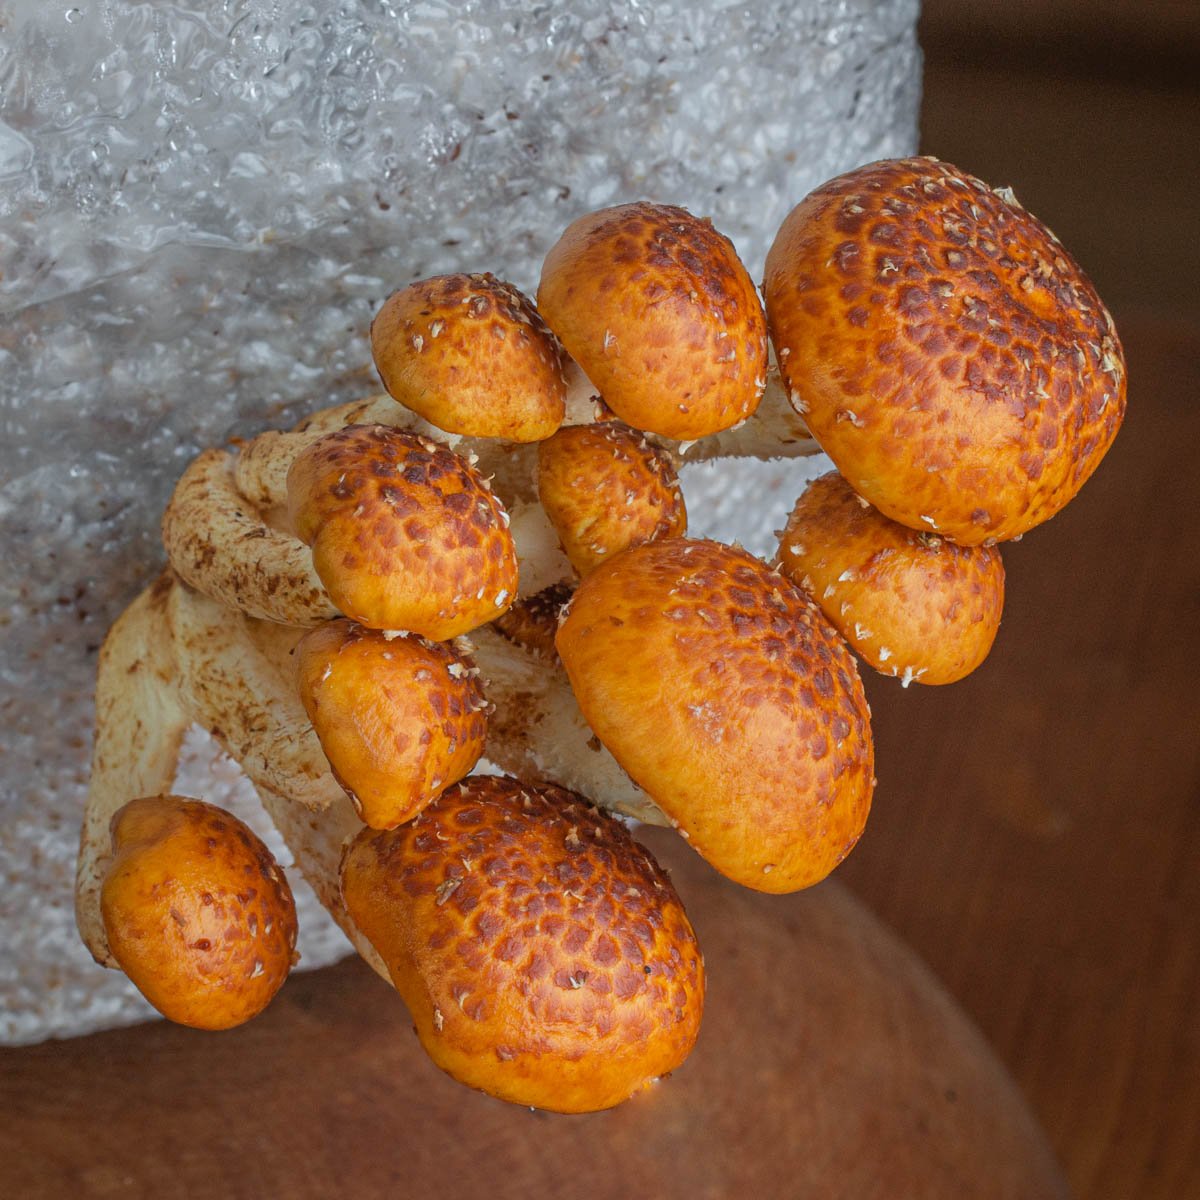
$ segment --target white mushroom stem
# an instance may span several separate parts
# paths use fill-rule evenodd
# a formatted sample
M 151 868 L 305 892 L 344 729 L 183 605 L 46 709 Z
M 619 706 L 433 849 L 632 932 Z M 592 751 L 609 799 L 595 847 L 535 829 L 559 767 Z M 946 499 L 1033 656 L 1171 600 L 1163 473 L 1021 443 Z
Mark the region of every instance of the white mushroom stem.
M 300 631 L 248 619 L 183 586 L 174 587 L 168 609 L 185 702 L 194 719 L 208 729 L 259 789 L 286 798 L 293 812 L 305 807 L 316 816 L 303 822 L 323 824 L 332 812 L 335 826 L 349 821 L 355 831 L 361 824 L 331 772 L 298 697 L 290 655 Z M 486 693 L 495 710 L 490 719 L 485 757 L 497 766 L 532 781 L 556 782 L 577 790 L 609 808 L 650 823 L 661 824 L 664 817 L 595 738 L 578 707 L 563 668 L 510 641 L 487 626 L 470 635 L 471 656 L 484 679 Z M 308 874 L 306 861 L 293 844 L 293 851 Z M 280 833 L 292 844 L 292 837 L 282 827 Z
M 565 374 L 567 385 L 565 399 L 565 414 L 563 424 L 569 426 L 594 423 L 603 410 L 601 403 L 599 391 L 576 363 L 568 358 Z
M 575 572 L 562 549 L 559 538 L 542 505 L 536 501 L 519 502 L 509 510 L 510 526 L 519 562 L 518 598 L 528 598 L 557 583 L 575 579 Z
M 186 583 L 222 603 L 254 617 L 297 625 L 314 625 L 338 615 L 315 572 L 309 548 L 292 535 L 271 527 L 263 513 L 237 490 L 232 456 L 224 450 L 207 450 L 189 466 L 176 487 L 162 521 L 163 540 L 171 566 Z
M 354 423 L 384 423 L 438 439 L 474 460 L 508 510 L 521 568 L 519 594 L 525 598 L 574 575 L 552 527 L 536 497 L 536 448 L 445 434 L 383 395 L 315 413 L 290 432 L 268 431 L 244 445 L 230 471 L 227 454 L 210 450 L 184 473 L 164 520 L 164 538 L 173 567 L 189 583 L 211 597 L 258 618 L 308 625 L 333 616 L 333 608 L 312 569 L 306 550 L 287 530 L 287 473 L 296 456 L 325 434 Z M 777 373 L 772 367 L 759 410 L 742 426 L 688 445 L 655 438 L 680 464 L 722 457 L 803 457 L 820 451 L 786 397 Z M 576 366 L 569 373 L 567 423 L 586 423 L 596 416 L 595 390 Z
M 596 738 L 580 710 L 562 666 L 538 656 L 512 642 L 490 626 L 475 630 L 467 639 L 473 647 L 472 656 L 485 681 L 485 693 L 496 708 L 489 720 L 485 757 L 499 768 L 530 782 L 554 782 L 575 790 L 601 806 L 651 824 L 667 824 L 663 815 Z
M 272 514 L 278 509 L 278 527 L 287 529 L 286 505 L 287 493 L 287 475 L 290 465 L 301 452 L 323 435 L 296 431 L 267 430 L 243 445 L 236 457 L 234 468 L 234 481 L 238 493 L 261 513 Z
M 329 773 L 328 762 L 300 700 L 289 652 L 304 632 L 297 628 L 257 621 L 238 613 L 179 583 L 172 589 L 167 610 L 184 703 L 196 722 L 204 727 L 257 785 L 286 796 L 292 805 L 321 815 L 347 798 Z
M 334 779 L 297 696 L 289 654 L 299 632 L 236 615 L 186 587 L 175 586 L 168 606 L 184 698 L 194 720 L 208 728 L 231 756 L 242 765 L 316 891 L 339 919 L 336 873 L 341 841 L 361 826 L 346 795 Z M 472 657 L 485 680 L 488 697 L 494 705 L 485 756 L 498 767 L 533 781 L 554 781 L 573 788 L 611 809 L 650 823 L 663 824 L 664 817 L 595 738 L 579 710 L 564 671 L 485 626 L 471 635 Z M 337 830 L 336 847 L 329 840 L 329 830 Z
M 291 673 L 275 662 L 286 646 L 285 633 L 265 623 L 249 619 L 182 585 L 175 585 L 169 606 L 181 687 L 192 718 L 211 733 L 224 750 L 241 765 L 314 892 L 367 962 L 386 979 L 388 972 L 370 944 L 355 928 L 341 903 L 339 869 L 343 844 L 363 827 L 348 797 L 332 777 L 317 742 L 299 703 Z M 320 812 L 311 801 L 315 793 L 321 795 Z M 301 793 L 309 796 L 309 806 L 299 800 Z
M 136 598 L 110 629 L 99 654 L 96 694 L 96 731 L 88 796 L 82 828 L 76 885 L 76 920 L 82 939 L 97 962 L 113 968 L 118 965 L 110 950 L 100 911 L 100 889 L 111 855 L 110 823 L 116 812 L 131 800 L 170 792 L 181 740 L 190 722 L 181 698 L 166 608 L 173 581 L 165 574 Z
M 445 445 L 472 461 L 484 477 L 495 479 L 497 493 L 508 503 L 537 498 L 531 477 L 537 445 L 518 445 L 492 439 L 472 438 L 443 431 L 404 408 L 385 394 L 315 412 L 290 431 L 266 431 L 243 445 L 236 461 L 235 476 L 238 492 L 264 514 L 287 508 L 287 474 L 292 462 L 307 447 L 325 435 L 354 424 L 382 424 L 414 433 Z
M 326 434 L 351 424 L 384 424 L 414 432 L 441 442 L 467 457 L 474 456 L 483 475 L 496 478 L 497 491 L 506 505 L 514 508 L 524 500 L 537 501 L 532 472 L 537 447 L 446 433 L 395 402 L 384 393 L 369 398 L 320 411 L 301 421 L 292 431 L 267 431 L 243 445 L 235 467 L 238 492 L 264 512 L 287 505 L 286 476 L 291 463 L 303 449 Z M 789 400 L 776 366 L 770 364 L 763 397 L 754 415 L 737 427 L 687 444 L 649 434 L 654 441 L 670 451 L 678 462 L 701 462 L 723 457 L 770 459 L 808 456 L 821 450 Z M 577 365 L 568 365 L 565 425 L 587 424 L 597 420 L 599 393 Z
M 821 448 L 812 437 L 800 414 L 793 408 L 777 370 L 773 363 L 768 372 L 764 393 L 757 410 L 749 419 L 732 429 L 706 437 L 693 443 L 658 441 L 672 451 L 677 464 L 702 462 L 720 458 L 752 458 L 763 460 L 804 457 L 819 453 Z
M 82 839 L 77 900 L 79 928 L 97 960 L 113 967 L 99 911 L 99 886 L 109 851 L 108 828 L 112 815 L 132 797 L 169 791 L 183 732 L 192 722 L 204 728 L 244 770 L 313 890 L 370 965 L 387 977 L 382 962 L 345 913 L 340 896 L 339 869 L 343 844 L 362 827 L 349 799 L 333 777 L 297 695 L 290 654 L 301 631 L 234 612 L 168 575 L 144 593 L 113 627 L 102 654 L 98 693 L 96 756 Z M 485 756 L 497 766 L 529 780 L 561 782 L 614 810 L 651 823 L 663 823 L 661 814 L 597 741 L 581 715 L 562 668 L 484 628 L 472 636 L 472 654 L 495 708 Z
M 677 465 L 687 462 L 703 462 L 718 458 L 752 458 L 763 460 L 809 456 L 820 452 L 820 447 L 812 437 L 802 417 L 791 403 L 773 358 L 768 369 L 762 398 L 754 414 L 733 428 L 692 442 L 682 442 L 655 434 L 646 434 L 651 441 L 670 452 Z M 567 374 L 568 386 L 564 426 L 596 422 L 601 411 L 599 392 L 576 364 L 570 363 Z M 434 433 L 443 439 L 448 435 Z

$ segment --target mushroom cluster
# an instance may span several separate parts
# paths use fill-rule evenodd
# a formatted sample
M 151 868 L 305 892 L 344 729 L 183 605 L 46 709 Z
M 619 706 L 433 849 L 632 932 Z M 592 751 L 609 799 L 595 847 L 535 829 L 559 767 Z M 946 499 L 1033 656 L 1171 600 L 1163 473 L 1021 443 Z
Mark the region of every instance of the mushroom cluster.
M 285 979 L 296 945 L 295 905 L 279 867 L 248 828 L 210 805 L 169 794 L 181 736 L 195 722 L 242 765 L 309 882 L 366 960 L 401 993 L 432 1061 L 464 1083 L 517 1103 L 570 1113 L 613 1106 L 680 1065 L 696 1040 L 704 999 L 704 966 L 694 931 L 668 878 L 619 817 L 672 826 L 718 871 L 746 887 L 782 894 L 819 883 L 860 839 L 875 787 L 871 720 L 854 655 L 904 684 L 960 680 L 986 658 L 999 624 L 1005 579 L 998 546 L 1058 512 L 1096 468 L 1124 416 L 1124 358 L 1110 318 L 1078 265 L 1016 199 L 932 158 L 873 163 L 823 185 L 789 215 L 768 258 L 762 302 L 728 239 L 682 208 L 630 203 L 576 220 L 546 257 L 536 302 L 488 274 L 419 281 L 389 297 L 371 327 L 372 352 L 387 394 L 316 413 L 294 428 L 200 455 L 181 478 L 162 521 L 168 568 L 114 624 L 100 655 L 92 780 L 82 837 L 77 894 L 78 927 L 97 962 L 122 969 L 165 1015 L 194 1027 L 225 1028 L 262 1011 Z M 838 467 L 802 492 L 769 564 L 738 547 L 687 537 L 679 464 L 722 456 L 799 457 L 822 449 Z

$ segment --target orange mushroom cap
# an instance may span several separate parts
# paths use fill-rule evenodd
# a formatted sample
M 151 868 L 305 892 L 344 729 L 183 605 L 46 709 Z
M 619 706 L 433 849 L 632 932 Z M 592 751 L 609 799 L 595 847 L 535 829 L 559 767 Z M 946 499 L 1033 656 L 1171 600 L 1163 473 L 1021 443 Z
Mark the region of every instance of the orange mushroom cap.
M 538 496 L 572 565 L 582 576 L 617 551 L 660 537 L 684 534 L 687 522 L 686 508 L 673 465 L 665 453 L 648 442 L 644 435 L 617 422 L 566 427 L 538 446 Z
M 312 547 L 314 567 L 339 611 L 370 628 L 411 631 L 435 641 L 448 640 L 490 621 L 508 606 L 517 592 L 517 557 L 505 510 L 476 469 L 453 451 L 428 439 L 386 426 L 349 426 L 320 438 L 297 457 L 288 474 L 288 508 L 297 535 Z
M 551 435 L 564 420 L 566 388 L 563 351 L 530 300 L 514 287 L 489 274 L 454 274 L 423 280 L 389 296 L 371 326 L 372 355 L 386 389 L 396 400 L 446 432 L 532 443 Z
M 557 652 L 554 644 L 560 618 L 573 593 L 573 586 L 565 583 L 557 583 L 519 601 L 492 623 L 504 638 L 549 662 L 557 662 Z
M 949 164 L 924 158 L 876 162 L 820 186 L 787 217 L 767 257 L 764 290 L 769 324 L 782 376 L 809 429 L 856 491 L 893 520 L 970 545 L 1013 538 L 1059 512 L 1095 470 L 1121 425 L 1125 408 L 1125 359 L 1111 319 L 1087 277 L 1050 231 L 1017 203 L 1010 190 L 991 188 Z
M 381 955 L 412 1016 L 419 1039 L 435 1064 L 461 1082 L 509 1101 L 559 1112 L 585 1112 L 611 1107 L 680 1065 L 696 1041 L 705 992 L 702 958 L 686 914 L 665 873 L 622 825 L 565 788 L 525 786 L 508 777 L 473 777 L 441 794 L 414 822 L 386 833 L 365 830 L 348 845 L 342 864 L 343 897 L 350 916 Z
M 754 413 L 766 382 L 767 358 L 765 323 L 758 295 L 731 242 L 705 221 L 678 207 L 639 202 L 610 208 L 580 218 L 569 226 L 545 259 L 536 301 L 544 318 L 614 412 L 630 426 L 690 441 L 730 427 Z
M 962 547 L 932 533 L 919 533 L 888 519 L 859 497 L 839 473 L 832 472 L 811 482 L 796 504 L 779 542 L 781 570 L 810 594 L 832 624 L 871 666 L 906 683 L 947 684 L 963 678 L 981 664 L 990 650 L 999 627 L 1004 597 L 1004 567 L 997 547 Z
M 620 764 L 715 868 L 743 885 L 767 892 L 791 892 L 822 880 L 852 850 L 866 822 L 873 788 L 873 746 L 867 705 L 853 657 L 821 613 L 786 579 L 743 550 L 713 542 L 671 538 L 635 547 L 603 563 L 580 584 L 556 638 L 559 653 L 586 721 Z
M 412 636 L 391 638 L 342 618 L 312 630 L 298 643 L 295 653 L 301 698 L 335 776 L 351 798 L 362 820 L 374 829 L 387 829 L 412 818 L 444 788 L 458 781 L 472 769 L 482 754 L 487 731 L 486 702 L 475 668 L 449 646 Z
M 113 852 L 101 887 L 101 912 L 110 949 L 124 971 L 151 1004 L 169 1019 L 192 1027 L 214 1030 L 237 1026 L 264 1010 L 286 979 L 294 959 L 297 924 L 292 892 L 269 850 L 243 822 L 213 805 L 172 795 L 135 799 L 116 812 L 111 823 Z

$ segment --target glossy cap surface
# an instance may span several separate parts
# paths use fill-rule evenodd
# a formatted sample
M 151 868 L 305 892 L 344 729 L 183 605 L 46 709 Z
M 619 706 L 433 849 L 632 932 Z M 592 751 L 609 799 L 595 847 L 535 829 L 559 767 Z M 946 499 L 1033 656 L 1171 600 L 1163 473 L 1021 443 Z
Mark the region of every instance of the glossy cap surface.
M 668 878 L 623 825 L 564 788 L 529 788 L 508 777 L 474 777 L 445 792 L 411 824 L 385 833 L 362 832 L 347 848 L 342 867 L 343 893 L 350 916 L 383 957 L 413 1019 L 420 1041 L 435 1063 L 461 1082 L 515 1103 L 562 1112 L 585 1112 L 611 1107 L 680 1065 L 696 1039 L 703 1006 L 703 964 L 692 928 Z
M 873 787 L 873 744 L 866 701 L 852 654 L 818 609 L 790 582 L 744 551 L 714 542 L 673 538 L 636 547 L 601 564 L 578 588 L 556 639 L 559 653 L 585 718 L 619 763 L 716 870 L 747 886 L 776 893 L 797 890 L 822 880 L 854 847 L 866 823 Z
M 451 639 L 491 620 L 509 605 L 517 591 L 517 557 L 505 510 L 476 469 L 453 451 L 428 439 L 384 425 L 350 426 L 325 436 L 298 455 L 288 474 L 288 508 L 297 535 L 312 547 L 314 567 L 340 612 L 369 628 L 411 631 L 435 641 Z
M 330 622 L 306 634 L 295 650 L 300 695 L 335 777 L 352 799 L 361 819 L 372 828 L 387 829 L 412 818 L 438 793 L 470 772 L 482 753 L 487 732 L 486 703 L 476 669 L 447 644 L 429 642 L 415 635 L 391 638 L 343 619 Z
M 170 795 L 136 799 L 117 811 L 112 822 L 113 855 L 101 885 L 101 910 L 110 949 L 122 968 L 150 1003 L 173 1022 L 213 1031 L 239 1025 L 262 1011 L 281 987 L 293 963 L 297 926 L 293 896 L 280 868 L 263 842 L 242 822 L 220 808 L 198 801 Z
M 707 222 L 678 207 L 639 202 L 590 213 L 571 224 L 545 258 L 537 298 L 539 311 L 613 411 L 631 427 L 690 441 L 732 426 L 754 413 L 765 385 L 767 358 L 765 321 L 757 291 L 730 242 Z
M 998 547 L 963 547 L 933 533 L 919 533 L 888 519 L 855 494 L 840 474 L 833 472 L 811 482 L 795 505 L 780 541 L 779 557 L 783 572 L 810 594 L 832 624 L 873 668 L 907 683 L 946 684 L 962 679 L 984 661 L 999 629 L 1004 597 L 1004 570 Z
M 853 487 L 884 514 L 913 529 L 935 532 L 967 545 L 1011 539 L 1056 514 L 1078 491 L 1102 459 L 1124 419 L 1126 382 L 1123 353 L 1111 318 L 1086 276 L 1049 230 L 1003 189 L 995 190 L 945 162 L 922 158 L 872 163 L 816 188 L 785 220 L 767 257 L 764 292 L 771 334 L 784 383 L 815 437 Z
M 688 515 L 675 471 L 666 453 L 649 443 L 642 433 L 616 422 L 567 427 L 538 446 L 538 495 L 571 564 L 581 576 L 618 551 L 664 536 L 685 534 Z
M 514 287 L 488 274 L 454 274 L 423 280 L 389 296 L 370 327 L 374 361 L 387 391 L 400 403 L 447 432 L 521 442 L 536 441 L 550 436 L 561 424 L 565 409 L 564 353 L 545 324 L 531 301 Z

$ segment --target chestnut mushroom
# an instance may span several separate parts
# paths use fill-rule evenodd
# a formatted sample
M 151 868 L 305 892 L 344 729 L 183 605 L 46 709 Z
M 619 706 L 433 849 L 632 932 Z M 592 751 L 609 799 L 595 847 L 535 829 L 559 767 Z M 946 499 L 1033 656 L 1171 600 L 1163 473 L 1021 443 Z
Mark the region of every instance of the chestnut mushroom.
M 415 635 L 393 638 L 341 618 L 310 632 L 296 645 L 295 654 L 300 695 L 335 777 L 346 791 L 363 821 L 372 828 L 385 829 L 411 819 L 444 788 L 460 780 L 474 767 L 483 751 L 487 728 L 485 700 L 476 669 L 449 645 L 429 642 Z
M 372 355 L 385 387 L 393 398 L 446 432 L 523 442 L 535 442 L 553 434 L 564 418 L 566 389 L 563 351 L 530 300 L 514 287 L 488 274 L 454 274 L 423 280 L 391 295 L 376 315 L 371 327 Z
M 570 225 L 546 256 L 537 295 L 539 312 L 618 417 L 635 428 L 688 442 L 731 427 L 754 414 L 766 384 L 767 342 L 762 307 L 753 284 L 729 240 L 685 209 L 642 201 L 583 215 Z
M 617 551 L 660 537 L 686 533 L 686 509 L 674 467 L 666 453 L 648 442 L 644 435 L 616 421 L 564 428 L 538 446 L 538 496 L 572 566 L 582 576 Z
M 437 641 L 464 634 L 494 618 L 510 604 L 517 591 L 517 556 L 504 507 L 469 462 L 445 447 L 418 435 L 380 426 L 351 426 L 325 436 L 298 455 L 288 474 L 288 508 L 297 536 L 312 547 L 314 566 L 339 611 L 367 627 L 412 632 Z
M 236 450 L 206 450 L 185 470 L 168 505 L 163 524 L 164 543 L 172 569 L 193 588 L 248 616 L 294 625 L 314 626 L 339 614 L 313 567 L 311 551 L 296 536 L 288 515 L 287 475 L 297 458 L 325 436 L 356 425 L 385 425 L 445 444 L 489 480 L 503 499 L 520 564 L 518 595 L 531 596 L 570 576 L 572 570 L 545 510 L 538 501 L 534 479 L 537 447 L 443 433 L 385 395 L 313 412 L 291 431 L 266 430 Z M 701 462 L 720 457 L 803 457 L 819 449 L 788 402 L 775 370 L 770 368 L 763 400 L 753 417 L 738 427 L 693 443 L 672 444 L 663 450 L 682 461 Z M 572 363 L 569 370 L 568 422 L 591 423 L 600 407 L 591 384 Z
M 629 549 L 599 566 L 578 586 L 555 642 L 581 709 L 599 739 L 711 866 L 738 882 L 761 891 L 790 892 L 817 883 L 847 856 L 864 829 L 874 784 L 872 738 L 866 701 L 853 658 L 842 640 L 801 591 L 744 550 L 708 541 L 668 538 Z
M 93 958 L 103 966 L 116 967 L 104 927 L 98 898 L 111 850 L 111 820 L 130 797 L 168 792 L 173 782 L 180 745 L 191 719 L 177 678 L 168 613 L 169 598 L 178 584 L 172 573 L 166 571 L 136 597 L 108 631 L 98 655 L 95 703 L 96 725 L 87 800 L 82 822 L 75 888 L 75 917 L 80 936 Z
M 225 752 L 243 768 L 309 884 L 372 968 L 386 976 L 386 968 L 343 911 L 337 870 L 343 844 L 362 827 L 351 801 L 334 776 L 297 691 L 294 649 L 304 630 L 252 618 L 186 586 L 168 572 L 139 596 L 113 627 L 102 649 L 97 684 L 96 747 L 82 830 L 76 889 L 76 917 L 82 939 L 98 962 L 115 968 L 100 912 L 99 891 L 111 852 L 109 821 L 130 796 L 170 789 L 183 730 L 192 723 L 210 731 Z M 663 823 L 663 816 L 596 740 L 578 708 L 560 664 L 486 626 L 472 635 L 473 660 L 487 679 L 488 697 L 497 710 L 488 721 L 486 756 L 495 766 L 538 780 L 558 780 L 602 798 L 606 807 L 652 823 Z M 538 620 L 552 625 L 540 635 L 552 641 L 553 612 Z
M 342 846 L 363 826 L 349 798 L 334 777 L 298 695 L 292 651 L 302 631 L 246 617 L 176 582 L 168 600 L 172 648 L 178 685 L 193 723 L 210 731 L 222 749 L 241 766 L 314 893 L 373 969 L 385 972 L 371 945 L 358 934 L 342 908 L 337 874 Z
M 118 811 L 112 820 L 112 854 L 103 881 L 99 900 L 108 942 L 115 960 L 151 1004 L 174 1022 L 214 1031 L 239 1025 L 262 1011 L 276 994 L 292 967 L 297 929 L 294 901 L 286 880 L 268 849 L 243 822 L 211 804 L 171 795 L 134 799 Z
M 945 684 L 960 680 L 980 665 L 989 653 L 999 627 L 1004 597 L 1004 569 L 998 547 L 962 547 L 934 533 L 914 531 L 885 517 L 857 495 L 836 471 L 811 481 L 796 504 L 780 537 L 779 558 L 782 572 L 809 593 L 833 625 L 861 657 L 879 672 L 900 678 L 902 683 Z
M 957 168 L 932 158 L 879 161 L 849 172 L 817 188 L 787 216 L 768 255 L 763 288 L 770 331 L 783 379 L 812 433 L 855 490 L 892 520 L 969 545 L 1012 539 L 1056 514 L 1084 485 L 1111 445 L 1124 416 L 1126 377 L 1123 353 L 1113 322 L 1088 278 L 1049 230 L 1019 204 L 1009 189 L 993 189 Z
M 554 645 L 559 622 L 575 589 L 566 583 L 558 583 L 517 602 L 504 614 L 493 622 L 493 626 L 509 641 L 548 662 L 557 662 L 557 652 Z
M 364 831 L 348 846 L 342 865 L 342 891 L 349 915 L 385 960 L 395 987 L 410 1010 L 420 1042 L 435 1063 L 459 1081 L 511 1102 L 559 1112 L 589 1112 L 614 1106 L 681 1064 L 696 1041 L 703 1007 L 703 961 L 686 913 L 665 872 L 619 822 L 597 811 L 583 797 L 556 787 L 529 788 L 512 778 L 472 777 L 446 791 L 409 824 L 387 832 Z
M 851 850 L 865 827 L 875 781 L 870 713 L 845 635 L 870 663 L 907 681 L 947 682 L 978 665 L 994 638 L 1004 587 L 998 551 L 960 546 L 1010 537 L 1061 507 L 1100 460 L 1124 409 L 1123 363 L 1107 314 L 1049 235 L 1005 195 L 927 159 L 868 167 L 818 190 L 785 224 L 768 263 L 766 293 L 780 363 L 768 362 L 764 311 L 729 241 L 682 209 L 641 202 L 577 220 L 545 259 L 537 312 L 518 291 L 486 274 L 428 279 L 392 295 L 371 328 L 375 360 L 391 394 L 315 412 L 294 428 L 202 454 L 183 475 L 163 521 L 170 570 L 117 621 L 99 660 L 96 751 L 76 885 L 80 932 L 98 960 L 127 970 L 176 1020 L 232 1023 L 262 1006 L 285 974 L 277 934 L 290 950 L 286 884 L 231 821 L 205 805 L 167 795 L 182 730 L 199 724 L 243 767 L 305 876 L 366 961 L 401 992 L 432 1060 L 459 1080 L 517 1103 L 576 1113 L 613 1106 L 680 1064 L 696 1039 L 704 992 L 703 962 L 680 901 L 651 857 L 584 797 L 641 821 L 670 824 L 718 871 L 760 892 L 790 892 L 821 881 Z M 739 548 L 690 539 L 675 472 L 680 462 L 814 453 L 803 415 L 845 472 L 813 483 L 796 504 L 774 570 Z M 164 905 L 172 879 L 199 890 L 200 906 Z M 276 891 L 227 890 L 256 867 Z M 464 778 L 482 757 L 517 778 Z M 224 905 L 221 947 L 203 924 Z M 216 1004 L 195 980 L 229 984 Z

